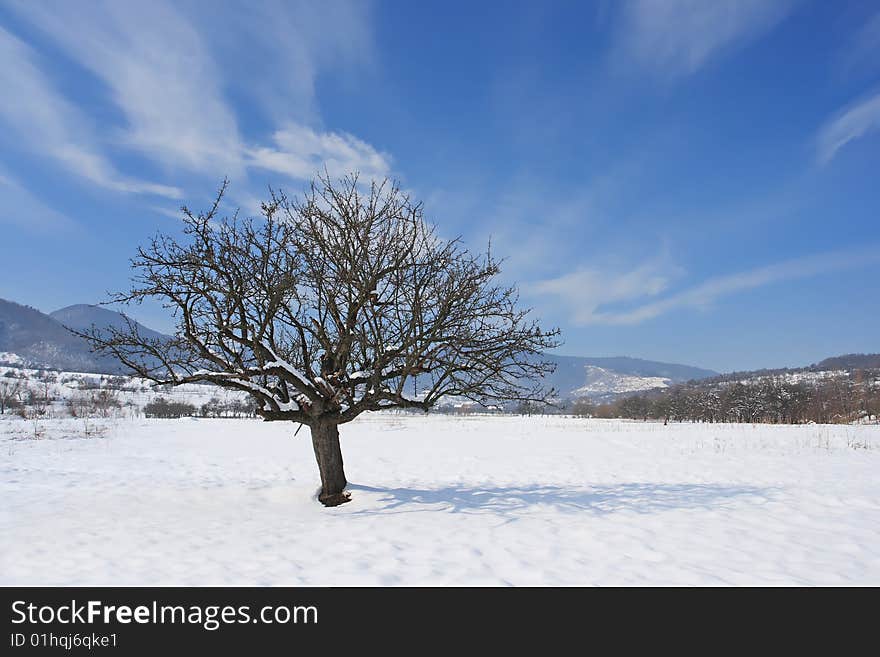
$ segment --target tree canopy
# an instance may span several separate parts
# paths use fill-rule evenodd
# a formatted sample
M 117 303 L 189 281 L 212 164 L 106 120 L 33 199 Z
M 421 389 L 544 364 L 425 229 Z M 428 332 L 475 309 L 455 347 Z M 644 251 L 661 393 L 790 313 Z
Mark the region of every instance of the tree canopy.
M 362 184 L 354 174 L 337 181 L 321 176 L 299 200 L 273 191 L 257 217 L 221 216 L 226 182 L 208 211 L 196 213 L 182 207 L 183 231 L 180 237 L 160 233 L 136 252 L 132 289 L 112 297 L 113 302 L 136 303 L 155 298 L 174 311 L 178 327 L 170 339 L 142 336 L 133 320 L 125 328 L 94 328 L 84 333 L 96 350 L 114 355 L 137 374 L 162 385 L 204 382 L 249 393 L 256 401 L 256 412 L 267 420 L 290 420 L 324 428 L 348 422 L 364 412 L 396 408 L 429 409 L 444 397 L 455 396 L 486 404 L 503 400 L 543 401 L 547 396 L 540 379 L 554 368 L 541 354 L 558 344 L 559 329 L 543 330 L 520 305 L 516 288 L 498 283 L 500 264 L 490 251 L 474 255 L 457 239 L 443 239 L 424 218 L 423 207 L 389 181 Z

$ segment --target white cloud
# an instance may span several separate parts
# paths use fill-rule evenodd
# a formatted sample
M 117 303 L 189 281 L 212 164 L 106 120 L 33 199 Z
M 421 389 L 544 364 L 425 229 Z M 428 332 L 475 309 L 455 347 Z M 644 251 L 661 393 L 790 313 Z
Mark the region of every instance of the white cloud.
M 655 296 L 667 290 L 672 279 L 679 273 L 677 269 L 661 263 L 648 263 L 626 272 L 613 272 L 592 268 L 581 268 L 558 277 L 524 285 L 522 291 L 531 296 L 544 296 L 557 300 L 569 310 L 571 321 L 578 325 L 595 324 L 602 315 L 598 310 L 604 305 Z
M 183 214 L 179 207 L 176 208 L 153 205 L 148 208 L 155 213 L 174 220 L 180 220 Z
M 817 140 L 818 160 L 823 164 L 829 162 L 843 146 L 852 141 L 880 128 L 880 92 L 848 108 L 826 124 L 820 131 Z
M 35 64 L 32 49 L 0 26 L 0 88 L 4 89 L 0 102 L 0 118 L 15 131 L 16 145 L 53 157 L 74 173 L 85 178 L 102 187 L 117 191 L 154 194 L 175 198 L 180 196 L 180 190 L 173 187 L 151 183 L 124 176 L 100 153 L 94 131 L 87 117 L 53 89 L 49 81 Z
M 204 16 L 204 5 L 177 5 L 161 0 L 144 3 L 125 3 L 103 0 L 86 11 L 76 4 L 15 2 L 14 6 L 20 14 L 56 41 L 74 59 L 104 83 L 125 124 L 115 130 L 117 144 L 139 152 L 171 172 L 186 171 L 240 181 L 252 167 L 299 179 L 309 179 L 326 166 L 332 174 L 358 170 L 366 176 L 384 177 L 390 171 L 390 157 L 350 134 L 315 129 L 289 116 L 315 117 L 314 80 L 319 70 L 339 62 L 369 59 L 371 45 L 364 5 L 356 2 L 290 3 L 269 2 L 226 9 Z M 226 92 L 230 85 L 240 85 L 256 95 L 275 117 L 287 116 L 266 145 L 243 137 Z M 108 164 L 90 153 L 67 146 L 60 150 L 60 157 L 94 179 L 107 179 Z M 115 188 L 129 192 L 132 182 L 117 180 Z M 52 116 L 75 112 L 67 103 Z M 238 66 L 238 75 L 228 74 Z
M 843 64 L 848 68 L 865 66 L 871 68 L 876 67 L 880 61 L 880 15 L 880 10 L 863 22 L 851 41 L 842 54 Z
M 374 47 L 371 31 L 370 3 L 359 0 L 262 0 L 257 2 L 223 4 L 223 11 L 205 13 L 201 2 L 189 2 L 189 13 L 202 29 L 202 34 L 209 43 L 228 84 L 237 91 L 257 100 L 261 108 L 277 126 L 293 121 L 310 124 L 321 124 L 316 91 L 316 81 L 321 73 L 331 70 L 337 75 L 372 67 L 375 60 Z M 235 30 L 235 38 L 229 37 L 230 29 Z
M 720 53 L 770 30 L 787 15 L 793 6 L 793 1 L 782 0 L 628 0 L 622 10 L 622 21 L 618 46 L 620 54 L 626 59 L 639 65 L 673 76 L 694 73 L 712 58 Z
M 176 187 L 142 181 L 122 176 L 116 172 L 113 166 L 101 154 L 70 144 L 65 144 L 54 148 L 54 154 L 57 159 L 67 165 L 70 170 L 102 187 L 120 192 L 153 194 L 173 199 L 182 198 L 183 192 Z
M 274 133 L 271 146 L 261 146 L 250 149 L 247 154 L 247 162 L 251 166 L 281 173 L 295 179 L 308 179 L 325 166 L 332 177 L 357 170 L 366 178 L 383 178 L 390 173 L 390 156 L 375 149 L 369 144 L 349 134 L 328 132 L 320 133 L 302 125 L 291 124 Z
M 209 170 L 215 174 L 240 174 L 240 140 L 235 118 L 223 100 L 219 75 L 199 35 L 179 12 L 162 0 L 153 0 L 148 3 L 102 2 L 90 5 L 90 12 L 77 3 L 43 3 L 21 2 L 14 5 L 20 13 L 50 36 L 76 60 L 105 83 L 114 102 L 124 115 L 127 126 L 119 136 L 120 142 L 144 153 L 171 169 Z
M 602 311 L 601 306 L 620 301 L 632 300 L 637 295 L 655 295 L 667 289 L 662 278 L 656 279 L 641 268 L 619 277 L 611 277 L 599 275 L 580 279 L 573 275 L 537 284 L 534 288 L 562 298 L 571 308 L 573 321 L 578 324 L 634 325 L 682 308 L 699 308 L 708 306 L 720 297 L 784 281 L 808 278 L 828 273 L 880 264 L 880 244 L 855 250 L 833 252 L 791 260 L 743 272 L 712 278 L 690 289 L 622 311 Z M 585 286 L 580 290 L 579 283 Z

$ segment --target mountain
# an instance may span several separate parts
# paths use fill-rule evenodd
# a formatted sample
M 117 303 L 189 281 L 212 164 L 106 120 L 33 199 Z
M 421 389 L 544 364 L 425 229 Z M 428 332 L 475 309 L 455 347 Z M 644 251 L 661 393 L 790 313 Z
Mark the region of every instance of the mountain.
M 112 327 L 123 328 L 127 324 L 120 313 L 96 305 L 76 304 L 45 314 L 33 308 L 5 300 L 0 300 L 0 362 L 83 372 L 106 373 L 125 373 L 126 369 L 111 357 L 92 354 L 87 342 L 69 332 L 66 327 L 81 331 L 94 326 L 99 328 Z M 557 371 L 546 381 L 564 397 L 588 396 L 595 399 L 602 399 L 688 380 L 714 376 L 715 372 L 693 367 L 625 357 L 603 358 L 584 358 L 552 355 L 547 357 L 557 364 Z M 146 337 L 160 339 L 166 336 L 137 323 L 138 331 Z
M 835 370 L 846 369 L 844 370 L 867 369 L 880 369 L 880 354 L 847 354 L 843 355 L 824 359 L 817 364 L 809 367 L 810 369 L 818 371 Z
M 597 401 L 605 401 L 619 395 L 660 387 L 665 387 L 673 383 L 716 376 L 717 372 L 696 367 L 625 357 L 606 357 L 592 358 L 549 355 L 546 357 L 557 365 L 557 369 L 546 381 L 547 385 L 552 386 L 564 398 L 587 397 Z
M 65 326 L 78 330 L 90 329 L 93 325 L 99 328 L 114 328 L 123 329 L 127 328 L 127 324 L 122 314 L 99 306 L 83 304 L 76 304 L 54 311 L 48 316 Z M 153 339 L 161 339 L 167 337 L 136 322 L 139 333 L 143 336 Z
M 85 341 L 69 333 L 60 323 L 36 309 L 5 300 L 0 300 L 0 351 L 14 354 L 26 363 L 36 365 L 56 367 L 60 369 L 79 371 L 95 371 L 96 367 L 108 365 L 105 363 L 98 363 Z
M 13 364 L 70 371 L 116 374 L 128 371 L 112 357 L 93 354 L 87 342 L 66 329 L 65 325 L 75 329 L 89 328 L 93 324 L 100 328 L 124 325 L 124 320 L 119 313 L 95 306 L 71 306 L 47 315 L 31 307 L 0 299 L 0 360 Z M 152 337 L 162 335 L 139 325 L 139 329 Z
M 65 307 L 47 315 L 31 307 L 0 299 L 0 364 L 49 368 L 71 371 L 102 373 L 127 373 L 126 369 L 111 357 L 92 354 L 87 342 L 69 332 L 65 327 L 81 330 L 94 327 L 125 327 L 125 320 L 120 313 L 98 306 L 81 304 Z M 587 397 L 596 401 L 611 401 L 621 396 L 693 380 L 732 380 L 783 373 L 880 368 L 880 354 L 848 354 L 826 359 L 816 364 L 797 369 L 769 370 L 721 375 L 710 370 L 689 366 L 625 357 L 578 357 L 551 355 L 545 357 L 557 365 L 556 371 L 544 382 L 555 389 L 561 398 Z M 137 328 L 144 336 L 161 339 L 165 336 L 138 323 Z
M 830 357 L 809 366 L 737 371 L 718 375 L 705 382 L 714 383 L 737 381 L 745 381 L 770 377 L 783 377 L 793 382 L 811 380 L 819 380 L 840 372 L 851 373 L 857 370 L 880 370 L 880 354 L 845 354 L 838 356 Z

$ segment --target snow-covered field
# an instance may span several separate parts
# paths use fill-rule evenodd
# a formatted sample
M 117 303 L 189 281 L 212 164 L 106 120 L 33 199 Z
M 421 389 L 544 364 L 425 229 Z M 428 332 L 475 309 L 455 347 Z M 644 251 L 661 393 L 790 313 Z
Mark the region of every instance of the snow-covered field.
M 548 417 L 474 417 L 370 415 L 342 428 L 343 446 L 354 501 L 330 510 L 316 503 L 317 472 L 306 428 L 293 438 L 294 426 L 250 420 L 44 420 L 0 419 L 0 585 L 210 585 L 215 584 L 306 585 L 651 585 L 658 584 L 880 585 L 880 426 L 681 425 Z

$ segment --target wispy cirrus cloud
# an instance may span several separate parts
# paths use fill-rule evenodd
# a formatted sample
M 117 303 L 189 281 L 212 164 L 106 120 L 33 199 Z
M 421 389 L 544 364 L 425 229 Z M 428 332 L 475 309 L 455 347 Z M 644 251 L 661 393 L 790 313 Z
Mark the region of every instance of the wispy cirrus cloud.
M 307 0 L 268 0 L 224 5 L 222 11 L 205 13 L 201 2 L 191 0 L 177 5 L 198 26 L 219 67 L 224 71 L 224 80 L 230 88 L 254 99 L 269 120 L 280 126 L 296 121 L 310 125 L 321 124 L 321 118 L 316 85 L 320 74 L 330 71 L 338 75 L 360 73 L 374 65 L 376 58 L 372 29 L 371 3 L 360 0 L 326 0 L 322 2 Z M 236 38 L 229 38 L 230 29 L 234 30 Z
M 18 12 L 45 33 L 74 59 L 104 83 L 112 100 L 124 117 L 125 125 L 115 129 L 116 139 L 120 144 L 143 153 L 170 169 L 209 169 L 234 175 L 241 173 L 238 154 L 242 147 L 235 117 L 222 98 L 220 77 L 198 33 L 172 4 L 158 0 L 148 3 L 101 2 L 89 5 L 90 11 L 83 11 L 83 4 L 15 2 Z
M 578 326 L 598 323 L 603 314 L 600 310 L 605 305 L 653 297 L 667 290 L 672 282 L 680 273 L 679 269 L 664 262 L 648 262 L 628 271 L 621 271 L 582 267 L 561 276 L 524 285 L 523 290 L 528 296 L 549 298 L 566 309 L 572 322 Z
M 269 1 L 252 5 L 225 7 L 206 16 L 198 3 L 174 3 L 158 0 L 148 3 L 97 2 L 89 5 L 90 11 L 69 3 L 12 2 L 14 8 L 103 84 L 124 121 L 108 129 L 117 145 L 136 152 L 159 164 L 169 174 L 184 172 L 217 178 L 226 175 L 240 182 L 251 169 L 260 169 L 296 179 L 308 179 L 325 166 L 331 171 L 360 170 L 366 175 L 385 175 L 390 169 L 390 157 L 350 134 L 313 128 L 302 121 L 318 121 L 314 84 L 319 71 L 340 61 L 370 60 L 371 44 L 364 3 L 350 2 L 317 3 Z M 237 114 L 227 96 L 231 88 L 250 95 L 281 123 L 265 143 L 242 135 Z M 68 149 L 65 156 L 89 171 L 100 171 L 99 162 Z M 223 29 L 208 29 L 217 22 Z
M 824 165 L 833 159 L 839 150 L 847 144 L 868 134 L 880 128 L 880 91 L 872 96 L 858 102 L 841 111 L 838 115 L 823 126 L 817 137 L 817 156 L 820 163 Z
M 611 325 L 634 325 L 680 309 L 689 308 L 705 308 L 721 297 L 781 282 L 809 278 L 829 273 L 871 266 L 880 264 L 880 244 L 846 251 L 837 251 L 794 259 L 742 272 L 710 278 L 702 283 L 679 292 L 623 310 L 606 310 L 607 306 L 620 302 L 632 301 L 645 296 L 658 296 L 668 289 L 668 278 L 643 267 L 616 276 L 583 270 L 562 277 L 534 284 L 532 290 L 553 295 L 569 307 L 572 321 L 578 325 L 602 324 Z
M 672 77 L 694 73 L 719 54 L 767 32 L 789 14 L 795 3 L 789 0 L 772 1 L 762 0 L 627 0 L 621 7 L 617 54 L 623 61 Z
M 843 49 L 841 57 L 843 66 L 850 69 L 863 67 L 876 68 L 880 63 L 880 11 L 877 11 L 863 22 L 856 32 L 848 45 Z
M 99 186 L 116 191 L 153 194 L 178 199 L 182 193 L 176 187 L 144 181 L 121 174 L 101 152 L 99 140 L 89 119 L 73 105 L 54 90 L 50 82 L 36 65 L 34 53 L 30 47 L 0 26 L 0 88 L 4 89 L 0 102 L 0 120 L 6 123 L 17 137 L 14 145 L 47 155 L 53 158 L 75 174 L 89 180 Z

